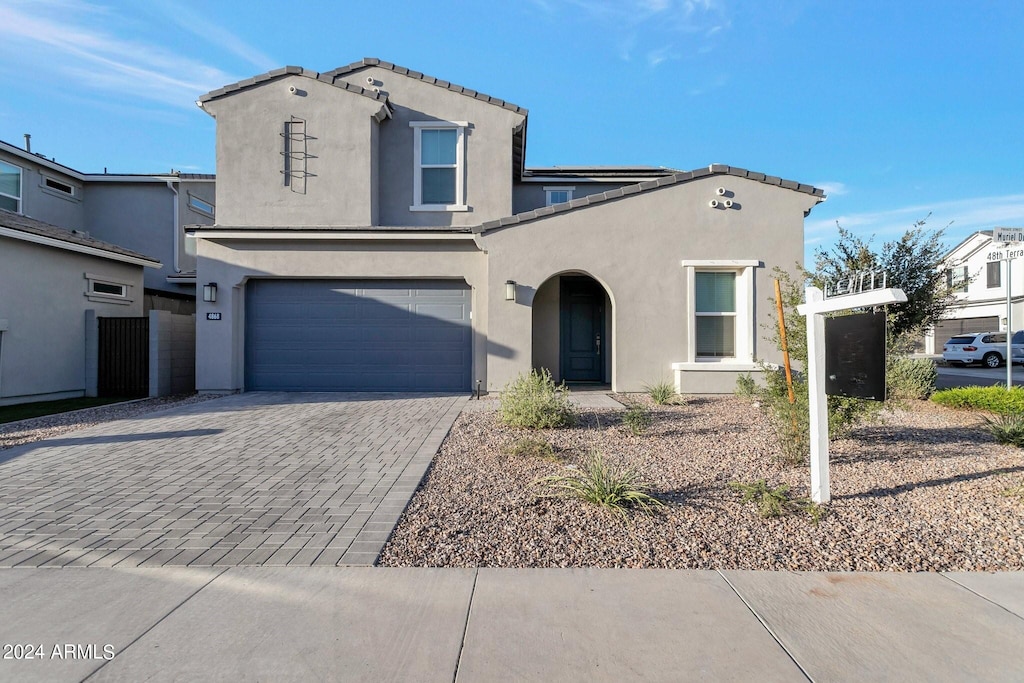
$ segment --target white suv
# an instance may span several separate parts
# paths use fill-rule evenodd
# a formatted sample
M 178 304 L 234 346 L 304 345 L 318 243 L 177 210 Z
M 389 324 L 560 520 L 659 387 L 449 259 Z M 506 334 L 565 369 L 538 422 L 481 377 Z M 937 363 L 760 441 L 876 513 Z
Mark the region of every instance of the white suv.
M 960 363 L 965 365 L 977 362 L 991 368 L 997 368 L 1005 362 L 1006 342 L 1006 332 L 986 332 L 984 333 L 970 333 L 957 335 L 949 339 L 943 346 L 943 359 L 948 363 Z M 1024 363 L 1024 331 L 1018 331 L 1013 334 L 1012 345 L 1012 363 Z

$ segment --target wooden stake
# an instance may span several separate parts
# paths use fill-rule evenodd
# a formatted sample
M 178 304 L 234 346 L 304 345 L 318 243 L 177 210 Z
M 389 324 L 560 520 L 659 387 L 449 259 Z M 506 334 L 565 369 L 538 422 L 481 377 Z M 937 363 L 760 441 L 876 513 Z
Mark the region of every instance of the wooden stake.
M 775 279 L 774 283 L 781 341 L 788 392 L 788 398 L 791 405 L 795 403 L 795 396 L 794 392 L 790 359 L 788 349 L 780 283 L 779 279 Z

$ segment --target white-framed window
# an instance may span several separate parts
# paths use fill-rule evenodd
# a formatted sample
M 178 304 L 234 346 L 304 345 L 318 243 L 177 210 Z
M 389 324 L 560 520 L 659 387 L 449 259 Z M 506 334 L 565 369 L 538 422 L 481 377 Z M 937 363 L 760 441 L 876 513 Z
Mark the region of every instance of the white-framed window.
M 211 218 L 215 218 L 215 206 L 214 204 L 195 195 L 190 190 L 187 194 L 188 198 L 187 204 L 190 209 L 196 212 L 207 216 Z
M 85 296 L 91 301 L 121 304 L 130 304 L 133 300 L 130 296 L 132 284 L 116 279 L 86 272 L 84 276 L 87 281 Z
M 79 201 L 81 191 L 79 187 L 72 183 L 41 171 L 39 184 L 43 191 L 48 194 L 71 200 Z
M 756 328 L 754 298 L 754 269 L 763 265 L 758 260 L 684 260 L 682 264 L 686 273 L 688 324 L 686 362 L 678 365 L 680 369 L 702 369 L 745 370 L 754 369 L 754 341 Z
M 546 194 L 546 206 L 551 206 L 555 204 L 565 203 L 572 200 L 575 186 L 544 186 L 544 190 Z
M 22 184 L 22 169 L 18 166 L 0 161 L 0 208 L 21 214 Z
M 958 266 L 946 270 L 946 279 L 947 289 L 954 293 L 966 293 L 969 281 L 968 266 Z
M 469 122 L 430 121 L 426 122 L 409 122 L 414 134 L 414 189 L 412 211 L 468 211 L 465 199 L 465 132 Z

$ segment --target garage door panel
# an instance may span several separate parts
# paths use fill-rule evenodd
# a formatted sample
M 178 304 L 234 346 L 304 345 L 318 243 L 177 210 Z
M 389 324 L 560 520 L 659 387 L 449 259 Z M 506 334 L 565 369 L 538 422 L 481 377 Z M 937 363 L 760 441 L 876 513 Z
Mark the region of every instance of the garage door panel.
M 470 388 L 472 336 L 470 318 L 471 289 L 463 282 L 449 281 L 253 280 L 248 284 L 246 310 L 246 388 L 250 390 L 427 391 L 462 391 Z

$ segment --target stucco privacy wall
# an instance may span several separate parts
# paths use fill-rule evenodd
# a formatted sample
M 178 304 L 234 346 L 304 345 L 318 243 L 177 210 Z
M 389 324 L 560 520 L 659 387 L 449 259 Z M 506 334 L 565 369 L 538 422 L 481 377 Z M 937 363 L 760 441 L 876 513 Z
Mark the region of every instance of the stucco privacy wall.
M 471 226 L 512 214 L 512 166 L 511 162 L 513 129 L 524 121 L 523 115 L 381 67 L 368 67 L 338 79 L 363 87 L 370 87 L 366 79 L 371 77 L 388 96 L 393 116 L 380 125 L 379 172 L 382 179 L 379 190 L 380 207 L 379 220 L 381 225 L 400 226 Z M 471 125 L 466 132 L 466 167 L 464 171 L 466 201 L 470 211 L 409 211 L 413 198 L 414 131 L 408 124 L 413 121 L 438 121 L 466 121 Z
M 143 276 L 141 267 L 7 238 L 0 236 L 0 404 L 83 395 L 86 387 L 85 311 L 93 309 L 99 317 L 141 316 L 143 308 Z M 85 295 L 88 283 L 86 273 L 129 284 L 129 304 L 115 304 L 91 301 Z
M 290 74 L 205 102 L 203 108 L 217 118 L 217 224 L 231 226 L 371 226 L 372 222 L 374 136 L 371 129 L 379 125 L 374 116 L 380 112 L 384 103 L 311 78 Z M 301 162 L 309 175 L 302 179 L 294 177 L 290 186 L 284 184 L 284 124 L 294 116 L 305 120 L 307 158 L 291 162 L 297 176 Z
M 644 384 L 672 377 L 672 364 L 686 360 L 689 315 L 683 260 L 759 260 L 754 287 L 754 357 L 779 363 L 778 350 L 764 342 L 762 326 L 772 324 L 772 310 L 767 301 L 772 292 L 770 270 L 776 265 L 790 269 L 802 259 L 804 213 L 817 203 L 818 197 L 730 175 L 713 175 L 483 233 L 479 238 L 488 255 L 490 318 L 488 330 L 492 342 L 515 350 L 511 355 L 489 357 L 487 387 L 497 391 L 518 373 L 529 370 L 531 362 L 531 306 L 535 290 L 554 274 L 577 271 L 592 276 L 604 286 L 612 301 L 612 384 L 615 391 L 642 391 Z M 681 389 L 693 393 L 719 393 L 732 391 L 737 371 L 687 371 Z M 713 209 L 708 206 L 719 186 L 728 189 L 739 208 Z M 504 281 L 517 281 L 520 295 L 517 302 L 504 301 Z
M 245 284 L 248 279 L 263 277 L 301 278 L 348 278 L 455 279 L 465 281 L 473 290 L 473 379 L 486 380 L 488 300 L 483 294 L 487 286 L 487 261 L 468 234 L 456 235 L 441 235 L 423 240 L 395 239 L 372 241 L 357 239 L 332 239 L 330 235 L 313 236 L 309 239 L 254 239 L 243 236 L 233 239 L 203 237 L 199 242 L 200 287 L 208 281 L 218 282 L 218 299 L 216 303 L 198 302 L 196 378 L 197 390 L 214 392 L 242 390 L 244 376 Z M 221 312 L 221 321 L 206 320 L 208 312 Z M 491 351 L 503 352 L 496 347 Z

